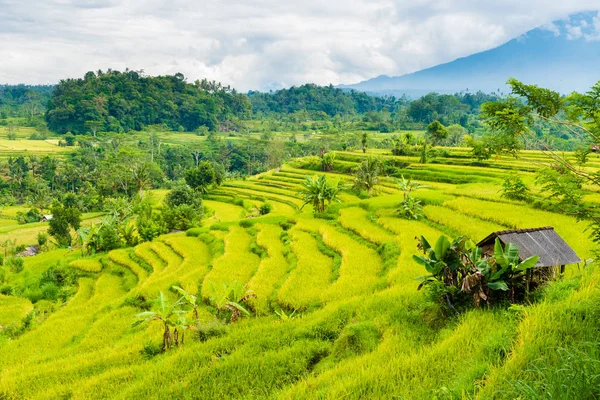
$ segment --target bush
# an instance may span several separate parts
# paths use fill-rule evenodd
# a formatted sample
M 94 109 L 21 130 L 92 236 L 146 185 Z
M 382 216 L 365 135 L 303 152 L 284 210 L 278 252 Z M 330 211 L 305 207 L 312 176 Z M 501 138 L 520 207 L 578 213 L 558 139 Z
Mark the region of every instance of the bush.
M 481 249 L 476 247 L 472 242 L 464 237 L 458 237 L 451 243 L 446 236 L 440 236 L 433 247 L 424 237 L 420 237 L 419 249 L 423 250 L 424 256 L 413 256 L 414 260 L 419 264 L 424 266 L 429 275 L 418 278 L 422 282 L 417 289 L 427 286 L 437 297 L 440 302 L 446 304 L 450 310 L 456 313 L 456 304 L 462 305 L 470 302 L 477 307 L 482 303 L 489 305 L 503 301 L 517 302 L 526 298 L 527 279 L 525 273 L 537 263 L 539 256 L 532 256 L 520 262 L 519 257 L 519 252 L 515 244 L 509 243 L 503 246 L 496 237 L 493 256 L 484 256 Z
M 34 133 L 30 135 L 29 140 L 45 140 L 49 137 L 48 136 L 46 132 L 34 132 Z
M 259 213 L 260 215 L 264 215 L 269 214 L 272 210 L 272 206 L 270 203 L 266 202 L 262 204 L 261 205 L 259 208 Z
M 502 193 L 501 197 L 507 198 L 513 200 L 519 200 L 524 201 L 529 199 L 529 189 L 522 180 L 519 176 L 513 176 L 515 175 L 506 177 L 503 183 L 502 188 Z
M 6 264 L 13 273 L 19 273 L 23 271 L 24 267 L 24 262 L 23 258 L 17 257 L 11 257 L 6 260 Z
M 381 335 L 374 323 L 370 321 L 363 322 L 350 324 L 344 329 L 334 344 L 333 349 L 333 355 L 336 360 L 340 360 L 352 356 L 357 355 L 374 350 L 377 346 L 381 338 Z
M 255 222 L 250 219 L 244 219 L 239 222 L 239 226 L 243 228 L 248 228 L 253 226 Z M 212 227 L 211 228 L 212 230 Z
M 162 353 L 162 344 L 160 343 L 153 343 L 149 342 L 149 343 L 144 344 L 144 346 L 140 352 L 140 353 L 145 359 L 149 360 L 158 355 Z
M 17 222 L 20 224 L 25 224 L 29 223 L 40 222 L 43 216 L 42 215 L 39 211 L 38 209 L 33 208 L 26 212 L 26 213 L 19 211 L 16 215 Z
M 45 246 L 46 245 L 48 240 L 48 236 L 47 234 L 43 232 L 39 232 L 36 237 L 38 246 L 41 247 Z

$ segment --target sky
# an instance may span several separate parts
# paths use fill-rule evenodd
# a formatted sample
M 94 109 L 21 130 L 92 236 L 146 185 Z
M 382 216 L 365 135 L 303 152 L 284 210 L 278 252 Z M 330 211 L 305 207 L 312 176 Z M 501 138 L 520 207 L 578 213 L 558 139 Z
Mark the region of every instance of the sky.
M 598 0 L 363 0 L 99 0 L 0 0 L 0 83 L 53 84 L 64 78 L 81 77 L 88 71 L 130 68 L 151 75 L 182 73 L 191 81 L 204 78 L 219 81 L 241 90 L 272 90 L 310 82 L 323 85 L 330 84 L 354 83 L 381 75 L 395 76 L 412 72 L 497 46 L 536 27 L 581 11 L 599 9 Z M 582 36 L 576 25 L 570 32 L 574 38 Z

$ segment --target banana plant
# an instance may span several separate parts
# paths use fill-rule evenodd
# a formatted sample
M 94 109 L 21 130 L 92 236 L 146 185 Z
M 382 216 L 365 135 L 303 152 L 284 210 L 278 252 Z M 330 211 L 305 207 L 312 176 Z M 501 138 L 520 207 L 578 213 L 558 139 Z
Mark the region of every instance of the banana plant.
M 434 246 L 431 246 L 429 242 L 423 237 L 420 238 L 419 248 L 424 252 L 424 256 L 417 255 L 413 255 L 413 259 L 419 264 L 424 266 L 427 271 L 430 275 L 417 278 L 417 280 L 422 281 L 418 288 L 419 289 L 426 285 L 435 281 L 441 281 L 448 285 L 457 285 L 459 279 L 461 274 L 461 268 L 462 262 L 460 254 L 473 246 L 472 242 L 462 237 L 457 238 L 452 242 L 445 236 L 440 236 Z
M 188 305 L 192 307 L 194 318 L 197 323 L 199 318 L 198 312 L 198 308 L 200 304 L 199 304 L 197 296 L 190 293 L 178 286 L 173 286 L 172 288 L 179 292 L 188 304 Z
M 136 314 L 137 321 L 133 324 L 136 326 L 145 322 L 158 321 L 162 323 L 164 328 L 163 335 L 162 352 L 164 352 L 172 347 L 173 339 L 171 332 L 171 327 L 177 328 L 177 319 L 187 312 L 183 309 L 184 303 L 184 298 L 182 297 L 172 304 L 170 304 L 168 300 L 162 292 L 160 291 L 156 302 L 158 307 L 153 311 L 148 311 Z
M 248 290 L 236 281 L 229 284 L 222 282 L 222 288 L 218 289 L 214 286 L 212 282 L 209 282 L 213 296 L 209 299 L 219 313 L 228 310 L 232 313 L 228 322 L 235 322 L 242 316 L 249 316 L 250 312 L 242 305 L 250 299 L 256 298 L 256 294 L 252 290 Z
M 520 275 L 536 265 L 539 259 L 538 255 L 532 256 L 520 262 L 519 259 L 519 251 L 517 246 L 512 243 L 507 243 L 504 248 L 497 237 L 494 246 L 494 258 L 496 266 L 500 268 L 490 272 L 488 279 L 488 288 L 495 290 L 501 290 L 505 291 L 509 290 L 507 281 L 511 280 L 515 276 Z

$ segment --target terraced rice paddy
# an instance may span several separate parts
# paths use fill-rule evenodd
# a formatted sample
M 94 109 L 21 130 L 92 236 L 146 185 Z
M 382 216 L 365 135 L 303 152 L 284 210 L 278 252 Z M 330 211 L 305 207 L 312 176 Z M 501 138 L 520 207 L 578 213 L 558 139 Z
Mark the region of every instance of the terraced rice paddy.
M 534 209 L 529 204 L 501 199 L 498 192 L 504 175 L 519 173 L 530 183 L 532 163 L 492 160 L 493 169 L 466 165 L 410 165 L 405 172 L 429 187 L 414 194 L 424 202 L 424 219 L 415 222 L 398 218 L 396 210 L 402 197 L 392 179 L 382 179 L 378 197 L 360 199 L 353 193 L 344 194 L 333 219 L 315 219 L 309 206 L 302 209 L 298 191 L 305 176 L 316 173 L 289 166 L 241 182 L 231 182 L 211 192 L 204 204 L 212 211 L 201 228 L 162 236 L 155 241 L 93 257 L 81 258 L 77 251 L 56 250 L 27 259 L 24 271 L 10 276 L 12 282 L 28 282 L 61 260 L 80 274 L 76 295 L 49 312 L 43 321 L 11 339 L 0 341 L 0 399 L 169 398 L 332 398 L 371 399 L 531 398 L 521 384 L 553 391 L 554 378 L 532 372 L 537 364 L 557 370 L 568 362 L 564 350 L 575 352 L 578 345 L 595 342 L 600 324 L 600 275 L 594 266 L 568 266 L 566 279 L 549 285 L 533 303 L 520 309 L 474 310 L 457 317 L 442 317 L 435 303 L 416 287 L 425 270 L 413 260 L 419 235 L 434 241 L 440 234 L 467 236 L 476 241 L 497 230 L 551 225 L 584 258 L 592 257 L 595 246 L 572 217 Z M 155 350 L 160 343 L 163 327 L 158 323 L 133 326 L 134 315 L 147 308 L 160 290 L 173 302 L 177 297 L 171 286 L 178 285 L 202 299 L 199 311 L 202 338 L 195 332 L 187 333 L 184 345 L 160 355 Z M 220 287 L 237 282 L 257 294 L 248 304 L 253 315 L 234 324 L 220 324 L 209 301 Z M 0 326 L 19 326 L 37 305 L 17 296 L 0 295 Z M 273 205 L 272 213 L 258 218 L 253 210 L 265 200 Z M 348 175 L 331 174 L 331 178 L 349 180 Z M 347 153 L 359 161 L 360 153 Z

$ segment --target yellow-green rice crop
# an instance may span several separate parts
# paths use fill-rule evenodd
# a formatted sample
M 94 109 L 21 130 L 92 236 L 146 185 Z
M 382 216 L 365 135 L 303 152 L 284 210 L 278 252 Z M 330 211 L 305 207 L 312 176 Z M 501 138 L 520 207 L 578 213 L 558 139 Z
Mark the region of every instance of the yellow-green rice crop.
M 308 307 L 312 304 L 317 304 L 321 302 L 324 293 L 330 282 L 332 273 L 333 259 L 320 252 L 315 238 L 309 233 L 294 229 L 291 233 L 292 240 L 291 245 L 292 249 L 296 256 L 297 260 L 296 267 L 291 272 L 288 278 L 284 283 L 278 292 L 278 298 L 280 303 L 286 307 L 292 309 L 303 309 Z
M 234 281 L 240 284 L 246 284 L 252 277 L 257 270 L 259 263 L 259 257 L 250 251 L 250 247 L 252 238 L 244 229 L 238 226 L 232 226 L 225 238 L 225 253 L 220 257 L 214 261 L 211 271 L 206 276 L 202 285 L 202 297 L 208 299 L 214 294 L 211 285 L 218 287 L 225 283 L 231 285 Z
M 75 268 L 81 270 L 85 272 L 92 272 L 96 273 L 102 271 L 102 266 L 101 262 L 97 259 L 85 258 L 81 258 L 83 259 L 78 259 L 71 262 L 69 264 L 70 267 Z
M 29 312 L 33 310 L 33 306 L 29 300 L 20 297 L 0 295 L 0 329 L 9 326 L 16 326 L 20 325 L 21 321 Z
M 257 299 L 252 299 L 251 303 L 256 311 L 260 314 L 264 314 L 268 313 L 270 309 L 269 305 L 273 294 L 286 274 L 288 269 L 288 264 L 284 254 L 284 246 L 280 239 L 282 229 L 275 225 L 260 224 L 255 227 L 259 230 L 257 236 L 257 244 L 266 249 L 267 256 L 261 260 L 259 267 L 256 273 L 248 283 L 247 287 L 255 292 Z
M 373 291 L 379 279 L 379 274 L 382 269 L 382 261 L 376 251 L 358 242 L 341 232 L 330 226 L 323 226 L 320 231 L 325 244 L 341 255 L 342 259 L 341 265 L 339 271 L 339 278 L 331 285 L 327 289 L 324 293 L 324 299 L 333 300 L 355 295 L 360 294 L 369 293 Z
M 443 206 L 437 206 L 433 205 L 424 207 L 423 211 L 426 218 L 437 223 L 448 227 L 459 234 L 470 238 L 476 243 L 490 234 L 490 233 L 507 229 L 507 227 L 491 222 L 480 220 L 473 216 L 468 216 Z
M 394 237 L 392 234 L 376 224 L 370 221 L 367 217 L 367 213 L 364 209 L 355 207 L 341 209 L 339 221 L 342 226 L 355 232 L 367 240 L 379 244 L 394 241 Z

